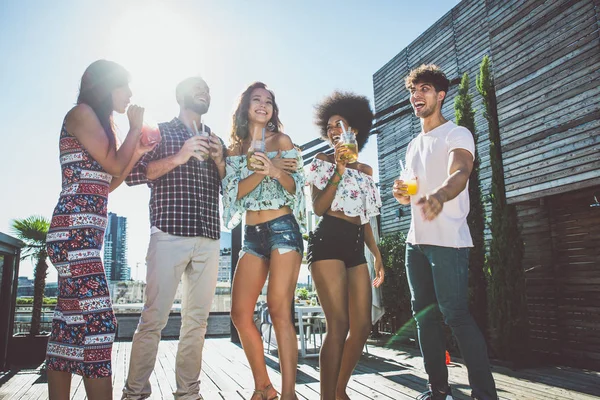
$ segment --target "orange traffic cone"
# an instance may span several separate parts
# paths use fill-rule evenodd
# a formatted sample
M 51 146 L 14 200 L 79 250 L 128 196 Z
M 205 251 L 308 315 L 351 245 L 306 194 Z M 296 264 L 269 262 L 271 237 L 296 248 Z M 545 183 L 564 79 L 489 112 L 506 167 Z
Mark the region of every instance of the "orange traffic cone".
M 451 359 L 450 355 L 448 351 L 446 351 L 445 356 L 445 361 L 446 365 L 450 365 L 451 363 Z

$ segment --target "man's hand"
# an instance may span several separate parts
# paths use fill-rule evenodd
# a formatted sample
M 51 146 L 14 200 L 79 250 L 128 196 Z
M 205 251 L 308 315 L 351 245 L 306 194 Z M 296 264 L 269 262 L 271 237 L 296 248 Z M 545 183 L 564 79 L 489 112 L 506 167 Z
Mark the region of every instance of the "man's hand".
M 404 182 L 404 181 L 400 179 L 396 179 L 394 182 L 392 193 L 393 191 L 393 196 L 400 204 L 406 205 L 410 203 L 410 197 L 408 194 L 408 186 Z
M 223 163 L 224 159 L 223 146 L 218 136 L 211 132 L 209 140 L 210 152 L 211 157 L 215 163 L 218 165 Z
M 417 201 L 417 205 L 421 205 L 421 214 L 424 220 L 429 221 L 434 219 L 442 212 L 443 206 L 444 201 L 442 197 L 439 193 L 425 195 Z
M 192 156 L 203 162 L 203 154 L 208 154 L 209 150 L 208 144 L 207 140 L 199 136 L 193 136 L 187 140 L 179 151 L 176 155 L 175 160 L 177 164 L 182 165 L 188 162 L 188 161 Z

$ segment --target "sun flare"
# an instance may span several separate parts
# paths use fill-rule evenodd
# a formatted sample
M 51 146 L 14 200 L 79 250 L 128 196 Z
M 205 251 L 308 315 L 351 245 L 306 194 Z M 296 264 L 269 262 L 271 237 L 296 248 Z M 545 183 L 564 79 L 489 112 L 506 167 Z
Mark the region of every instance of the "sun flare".
M 172 107 L 174 89 L 177 83 L 187 76 L 198 74 L 202 68 L 202 59 L 199 51 L 193 49 L 190 45 L 198 32 L 193 28 L 193 20 L 170 7 L 170 3 L 151 3 L 146 5 L 127 10 L 116 22 L 111 30 L 111 43 L 110 52 L 113 60 L 122 64 L 130 73 L 132 78 L 131 85 L 134 95 L 132 100 L 152 109 L 164 109 L 163 102 Z

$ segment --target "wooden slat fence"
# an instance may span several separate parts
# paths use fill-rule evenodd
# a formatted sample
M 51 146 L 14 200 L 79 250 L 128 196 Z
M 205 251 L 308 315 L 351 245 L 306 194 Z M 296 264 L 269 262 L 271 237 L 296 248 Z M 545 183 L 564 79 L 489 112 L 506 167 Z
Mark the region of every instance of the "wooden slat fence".
M 471 76 L 473 103 L 476 113 L 477 150 L 481 160 L 480 178 L 486 216 L 490 216 L 489 194 L 491 179 L 487 122 L 482 115 L 482 101 L 474 86 L 482 56 L 491 56 L 496 85 L 507 197 L 510 203 L 516 204 L 525 244 L 524 268 L 526 272 L 528 304 L 532 334 L 532 349 L 540 355 L 575 364 L 582 362 L 600 368 L 599 337 L 598 305 L 600 301 L 600 257 L 592 244 L 600 238 L 593 227 L 599 225 L 600 208 L 580 207 L 577 202 L 590 202 L 600 183 L 600 0 L 463 0 L 374 74 L 373 79 L 377 123 L 380 181 L 382 200 L 381 230 L 383 234 L 409 230 L 410 212 L 405 206 L 401 217 L 396 216 L 399 205 L 391 196 L 391 186 L 399 171 L 398 161 L 404 158 L 407 145 L 420 131 L 419 121 L 412 112 L 403 80 L 409 71 L 423 63 L 436 63 L 455 84 L 465 71 Z M 454 120 L 454 100 L 457 88 L 452 84 L 442 114 Z M 491 238 L 491 232 L 486 228 L 486 242 Z M 574 218 L 570 205 L 578 210 Z

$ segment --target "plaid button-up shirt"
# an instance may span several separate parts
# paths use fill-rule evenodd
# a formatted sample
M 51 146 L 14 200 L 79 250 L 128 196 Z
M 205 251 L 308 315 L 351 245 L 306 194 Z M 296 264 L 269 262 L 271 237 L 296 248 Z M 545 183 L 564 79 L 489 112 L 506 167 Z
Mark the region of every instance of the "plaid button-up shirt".
M 151 195 L 149 208 L 151 226 L 155 226 L 162 231 L 173 235 L 191 237 L 201 236 L 213 239 L 220 239 L 219 196 L 221 185 L 217 167 L 211 159 L 202 162 L 194 157 L 190 158 L 187 163 L 179 166 L 155 180 L 149 180 L 146 175 L 147 167 L 150 162 L 174 155 L 181 149 L 187 139 L 193 135 L 177 117 L 171 121 L 159 124 L 162 141 L 155 149 L 145 154 L 139 161 L 126 179 L 126 183 L 131 186 L 146 183 L 151 189 Z M 205 129 L 210 130 L 206 125 Z

